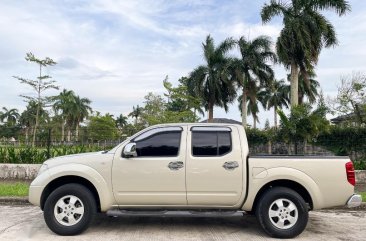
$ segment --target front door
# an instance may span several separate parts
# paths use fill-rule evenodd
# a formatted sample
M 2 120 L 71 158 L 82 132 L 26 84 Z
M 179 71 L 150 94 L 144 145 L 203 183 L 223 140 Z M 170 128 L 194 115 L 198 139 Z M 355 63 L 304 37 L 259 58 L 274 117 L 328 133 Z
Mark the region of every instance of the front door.
M 186 170 L 187 190 L 187 195 L 188 205 L 221 206 L 233 206 L 238 203 L 242 195 L 244 182 L 243 177 L 243 163 L 241 146 L 238 131 L 236 127 L 208 127 L 199 126 L 195 127 L 191 127 L 188 132 L 187 145 L 187 166 Z
M 186 139 L 187 127 L 166 127 L 150 129 L 130 141 L 136 143 L 136 148 L 137 156 L 133 157 L 122 157 L 123 149 L 120 155 L 116 156 L 113 162 L 112 174 L 113 190 L 116 200 L 119 205 L 131 206 L 146 205 L 166 206 L 169 205 L 187 205 L 185 182 L 185 165 Z

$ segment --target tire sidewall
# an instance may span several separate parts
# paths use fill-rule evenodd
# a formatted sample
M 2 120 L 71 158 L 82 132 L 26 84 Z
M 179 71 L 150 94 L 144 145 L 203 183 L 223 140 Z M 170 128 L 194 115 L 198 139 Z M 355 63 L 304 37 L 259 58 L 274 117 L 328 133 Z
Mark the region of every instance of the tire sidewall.
M 257 208 L 256 213 L 257 218 L 263 228 L 267 233 L 273 237 L 280 238 L 292 238 L 298 236 L 306 227 L 308 220 L 308 211 L 306 203 L 300 195 L 294 191 L 288 188 L 276 187 L 271 189 L 264 193 Z M 273 225 L 269 217 L 269 209 L 271 204 L 276 200 L 282 198 L 288 199 L 293 202 L 297 208 L 298 214 L 298 219 L 293 227 L 286 229 L 280 229 Z
M 91 192 L 85 187 L 79 184 L 66 184 L 56 189 L 50 194 L 45 203 L 44 210 L 44 218 L 47 225 L 54 233 L 61 235 L 75 235 L 80 233 L 84 231 L 88 227 L 90 223 L 93 219 L 96 212 L 96 206 L 94 198 Z M 83 216 L 79 222 L 74 225 L 70 226 L 63 225 L 56 220 L 54 213 L 54 209 L 55 205 L 59 199 L 68 195 L 73 195 L 79 198 L 82 202 L 84 206 L 84 212 Z

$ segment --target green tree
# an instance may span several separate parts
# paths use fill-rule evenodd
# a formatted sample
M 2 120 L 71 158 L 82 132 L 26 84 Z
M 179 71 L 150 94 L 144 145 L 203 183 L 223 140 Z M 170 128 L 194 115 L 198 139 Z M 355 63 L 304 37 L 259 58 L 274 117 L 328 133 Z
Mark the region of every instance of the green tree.
M 75 139 L 78 139 L 80 123 L 84 121 L 89 115 L 92 111 L 92 108 L 90 106 L 91 101 L 87 98 L 81 98 L 74 93 L 73 91 L 64 89 L 60 94 L 52 98 L 53 102 L 54 100 L 53 106 L 55 113 L 60 115 L 62 124 L 61 125 L 61 140 L 64 141 L 64 136 L 65 124 L 68 128 L 67 140 L 71 142 L 71 132 L 75 129 Z
M 49 89 L 58 89 L 58 86 L 55 85 L 56 81 L 51 79 L 52 77 L 48 75 L 42 75 L 42 68 L 45 67 L 52 66 L 56 64 L 51 58 L 47 57 L 43 59 L 36 58 L 33 53 L 30 52 L 26 54 L 25 60 L 27 61 L 35 63 L 39 65 L 39 75 L 36 80 L 27 79 L 22 77 L 12 76 L 17 79 L 22 83 L 27 85 L 34 89 L 36 93 L 36 97 L 33 96 L 21 95 L 27 102 L 34 101 L 38 102 L 35 123 L 33 133 L 32 146 L 36 145 L 35 144 L 36 136 L 37 129 L 39 125 L 39 117 L 41 108 L 50 100 L 47 96 L 43 96 L 43 92 Z
M 277 128 L 277 109 L 280 108 L 284 107 L 288 108 L 289 98 L 288 99 L 289 93 L 289 89 L 287 85 L 285 84 L 284 80 L 273 80 L 266 90 L 265 90 L 263 94 L 264 96 L 264 102 L 266 107 L 269 111 L 272 107 L 274 110 L 274 127 Z
M 147 123 L 148 126 L 162 123 L 166 123 L 165 118 L 166 107 L 166 103 L 162 96 L 149 92 L 144 98 L 144 104 L 143 111 L 141 115 L 143 121 Z
M 193 96 L 189 93 L 187 84 L 188 80 L 188 77 L 183 77 L 178 80 L 179 83 L 177 87 L 173 87 L 172 83 L 168 82 L 168 76 L 163 82 L 163 84 L 168 93 L 164 94 L 168 100 L 166 106 L 168 112 L 172 112 L 172 115 L 178 115 L 177 122 L 194 122 L 198 121 L 197 112 L 203 115 L 204 113 L 201 107 L 202 100 L 198 97 Z
M 60 94 L 52 98 L 54 102 L 53 105 L 54 112 L 55 110 L 56 115 L 60 115 L 61 119 L 61 141 L 63 142 L 65 139 L 65 126 L 66 124 L 71 122 L 73 116 L 72 109 L 72 104 L 74 101 L 75 95 L 73 91 L 69 90 L 63 89 L 63 91 L 59 93 Z
M 135 109 L 135 106 L 133 106 L 133 111 L 127 115 L 130 117 L 136 118 L 135 119 L 135 126 L 137 126 L 139 117 L 140 117 L 143 112 L 143 108 L 141 106 L 140 108 L 138 104 Z
M 239 109 L 241 112 L 244 108 L 247 112 L 247 115 L 251 115 L 253 118 L 253 128 L 256 129 L 256 124 L 259 123 L 258 112 L 259 114 L 259 108 L 258 104 L 260 103 L 265 109 L 265 95 L 267 91 L 257 84 L 258 81 L 253 80 L 255 81 L 250 80 L 252 81 L 247 82 L 245 86 L 246 99 L 246 103 L 247 107 L 245 108 L 242 107 L 243 103 L 243 95 L 239 96 L 238 100 L 239 104 Z
M 120 114 L 116 119 L 116 124 L 117 128 L 121 129 L 128 124 L 127 119 L 128 121 L 128 117 L 123 115 L 124 114 Z
M 21 126 L 25 129 L 25 140 L 28 145 L 29 139 L 29 131 L 33 132 L 32 131 L 35 125 L 36 121 L 36 115 L 38 107 L 38 103 L 35 101 L 29 101 L 25 110 L 21 113 L 19 121 Z M 49 117 L 47 111 L 46 112 L 42 106 L 40 109 L 39 107 L 39 121 L 40 123 L 44 123 Z
M 228 109 L 228 103 L 231 103 L 234 99 L 236 94 L 234 86 L 230 77 L 231 77 L 229 70 L 230 60 L 227 56 L 227 52 L 235 46 L 235 42 L 231 37 L 225 40 L 217 46 L 215 46 L 213 38 L 209 35 L 208 35 L 205 42 L 202 43 L 204 59 L 206 63 L 197 67 L 189 74 L 189 78 L 187 84 L 190 95 L 198 97 L 202 99 L 205 109 L 208 110 L 208 122 L 212 122 L 213 116 L 213 110 L 214 106 L 224 107 L 226 112 Z
M 307 142 L 317 138 L 318 135 L 322 132 L 327 132 L 330 126 L 329 122 L 326 118 L 327 109 L 325 108 L 323 104 L 319 104 L 318 108 L 313 111 L 310 104 L 304 104 L 291 108 L 291 113 L 287 117 L 282 110 L 278 110 L 278 113 L 281 119 L 280 135 L 284 140 L 290 144 L 293 143 L 295 146 L 295 154 L 297 154 L 298 146 L 300 142 L 304 143 L 305 147 Z M 291 148 L 289 148 L 289 153 L 291 152 Z
M 353 72 L 352 74 L 343 76 L 341 78 L 341 83 L 338 89 L 337 96 L 328 100 L 328 106 L 334 113 L 341 114 L 349 116 L 349 124 L 353 123 L 357 123 L 359 125 L 366 123 L 365 112 L 366 114 L 366 74 L 359 72 Z
M 312 104 L 316 102 L 317 98 L 319 95 L 318 89 L 320 88 L 320 84 L 319 83 L 315 78 L 316 78 L 316 74 L 313 70 L 309 70 L 308 72 L 308 76 L 306 77 L 301 73 L 300 72 L 299 77 L 298 104 L 303 104 L 304 102 L 304 98 L 306 97 L 310 104 Z M 308 83 L 308 84 L 305 83 L 309 82 Z
M 4 122 L 4 125 L 0 125 L 0 137 L 4 137 L 8 138 L 15 137 L 19 134 L 20 128 L 19 124 L 18 123 L 20 116 L 17 109 L 13 108 L 14 109 L 8 109 L 5 107 L 2 108 L 3 111 L 0 111 L 0 122 Z
M 323 47 L 328 48 L 337 44 L 337 39 L 334 27 L 319 11 L 326 10 L 334 10 L 340 16 L 344 15 L 350 8 L 348 1 L 342 0 L 293 0 L 289 1 L 271 0 L 269 4 L 265 4 L 261 12 L 262 23 L 266 23 L 276 16 L 282 16 L 284 26 L 277 40 L 276 49 L 279 60 L 285 67 L 291 71 L 291 106 L 296 106 L 298 103 L 298 83 L 299 72 L 303 73 L 306 85 L 309 86 L 309 82 L 307 77 L 309 69 L 316 65 L 318 58 Z
M 3 111 L 0 111 L 0 121 L 4 123 L 4 121 L 7 126 L 12 126 L 16 125 L 20 117 L 20 116 L 17 109 L 13 108 L 12 109 L 8 109 L 5 107 L 2 108 Z
M 249 93 L 247 92 L 252 90 L 246 86 L 252 85 L 251 86 L 258 84 L 252 82 L 258 81 L 260 85 L 268 84 L 273 78 L 274 74 L 272 69 L 268 62 L 269 61 L 275 62 L 276 58 L 275 54 L 271 51 L 271 47 L 272 43 L 268 36 L 260 36 L 253 40 L 248 40 L 242 37 L 237 41 L 241 56 L 241 60 L 235 59 L 231 62 L 233 75 L 236 81 L 242 90 L 241 107 L 242 119 L 242 123 L 244 127 L 246 127 L 247 121 L 247 113 L 248 113 L 246 104 L 248 95 L 251 94 L 252 98 L 250 101 L 252 110 L 253 112 L 256 107 L 256 102 L 253 97 L 253 92 Z M 257 115 L 253 115 L 254 118 Z
M 76 140 L 78 140 L 79 134 L 80 123 L 82 123 L 89 115 L 92 111 L 92 108 L 90 107 L 91 101 L 87 98 L 80 98 L 79 96 L 75 96 L 74 108 L 73 109 L 74 116 L 75 132 Z
M 105 116 L 92 116 L 88 125 L 87 128 L 90 137 L 92 141 L 113 140 L 118 138 L 119 136 L 117 127 L 115 125 L 115 121 L 111 116 L 107 115 Z

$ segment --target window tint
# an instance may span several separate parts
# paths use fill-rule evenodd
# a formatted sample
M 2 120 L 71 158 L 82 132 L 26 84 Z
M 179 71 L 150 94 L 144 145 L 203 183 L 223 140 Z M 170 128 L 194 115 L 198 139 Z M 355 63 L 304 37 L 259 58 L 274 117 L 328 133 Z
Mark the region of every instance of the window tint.
M 213 156 L 217 155 L 217 141 L 216 132 L 193 132 L 192 138 L 193 154 L 193 155 L 198 156 Z
M 199 131 L 192 131 L 192 154 L 195 156 L 219 156 L 227 154 L 231 151 L 231 132 L 215 132 L 211 131 L 207 132 Z
M 231 137 L 230 132 L 218 132 L 218 141 L 219 155 L 223 155 L 230 152 L 231 150 Z
M 152 135 L 136 142 L 136 148 L 137 156 L 139 157 L 150 156 L 148 157 L 155 156 L 177 156 L 179 151 L 180 142 L 181 136 L 181 132 L 174 131 L 176 132 L 163 132 Z

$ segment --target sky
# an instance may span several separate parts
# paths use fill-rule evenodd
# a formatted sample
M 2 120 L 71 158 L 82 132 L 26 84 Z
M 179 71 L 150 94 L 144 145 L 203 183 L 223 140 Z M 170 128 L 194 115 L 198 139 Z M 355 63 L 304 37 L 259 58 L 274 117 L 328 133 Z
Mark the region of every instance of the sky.
M 173 84 L 177 84 L 180 77 L 188 75 L 194 68 L 203 63 L 202 43 L 210 33 L 217 44 L 228 37 L 238 38 L 244 36 L 252 39 L 261 35 L 269 35 L 275 42 L 282 27 L 281 18 L 277 18 L 263 26 L 260 17 L 260 11 L 265 2 L 270 1 L 230 0 L 223 1 L 217 0 L 132 0 L 128 1 L 98 0 L 73 1 L 69 0 L 55 0 L 23 1 L 1 0 L 0 8 L 0 107 L 16 108 L 23 112 L 26 104 L 20 96 L 33 94 L 30 88 L 22 84 L 11 76 L 20 76 L 30 79 L 36 79 L 39 70 L 36 65 L 24 60 L 26 52 L 32 52 L 39 58 L 49 57 L 59 63 L 44 70 L 60 85 L 60 91 L 47 91 L 46 95 L 55 95 L 64 88 L 74 90 L 78 95 L 91 99 L 93 109 L 102 113 L 121 114 L 126 115 L 132 111 L 132 106 L 143 105 L 144 97 L 148 92 L 164 94 L 163 81 L 166 75 Z M 342 75 L 350 74 L 354 71 L 366 72 L 366 49 L 363 45 L 366 41 L 366 1 L 351 0 L 352 12 L 339 18 L 334 12 L 326 11 L 322 12 L 335 26 L 339 42 L 338 47 L 322 50 L 316 71 L 317 77 L 325 96 L 335 96 Z M 227 114 L 222 108 L 214 108 L 214 116 L 241 120 L 237 103 L 232 103 Z M 267 118 L 273 124 L 273 110 L 267 111 L 262 110 L 259 115 L 259 126 L 263 126 Z M 277 80 L 285 78 L 287 73 L 283 66 L 274 65 Z M 237 55 L 237 50 L 233 50 L 230 55 Z M 251 116 L 248 124 L 252 123 Z

